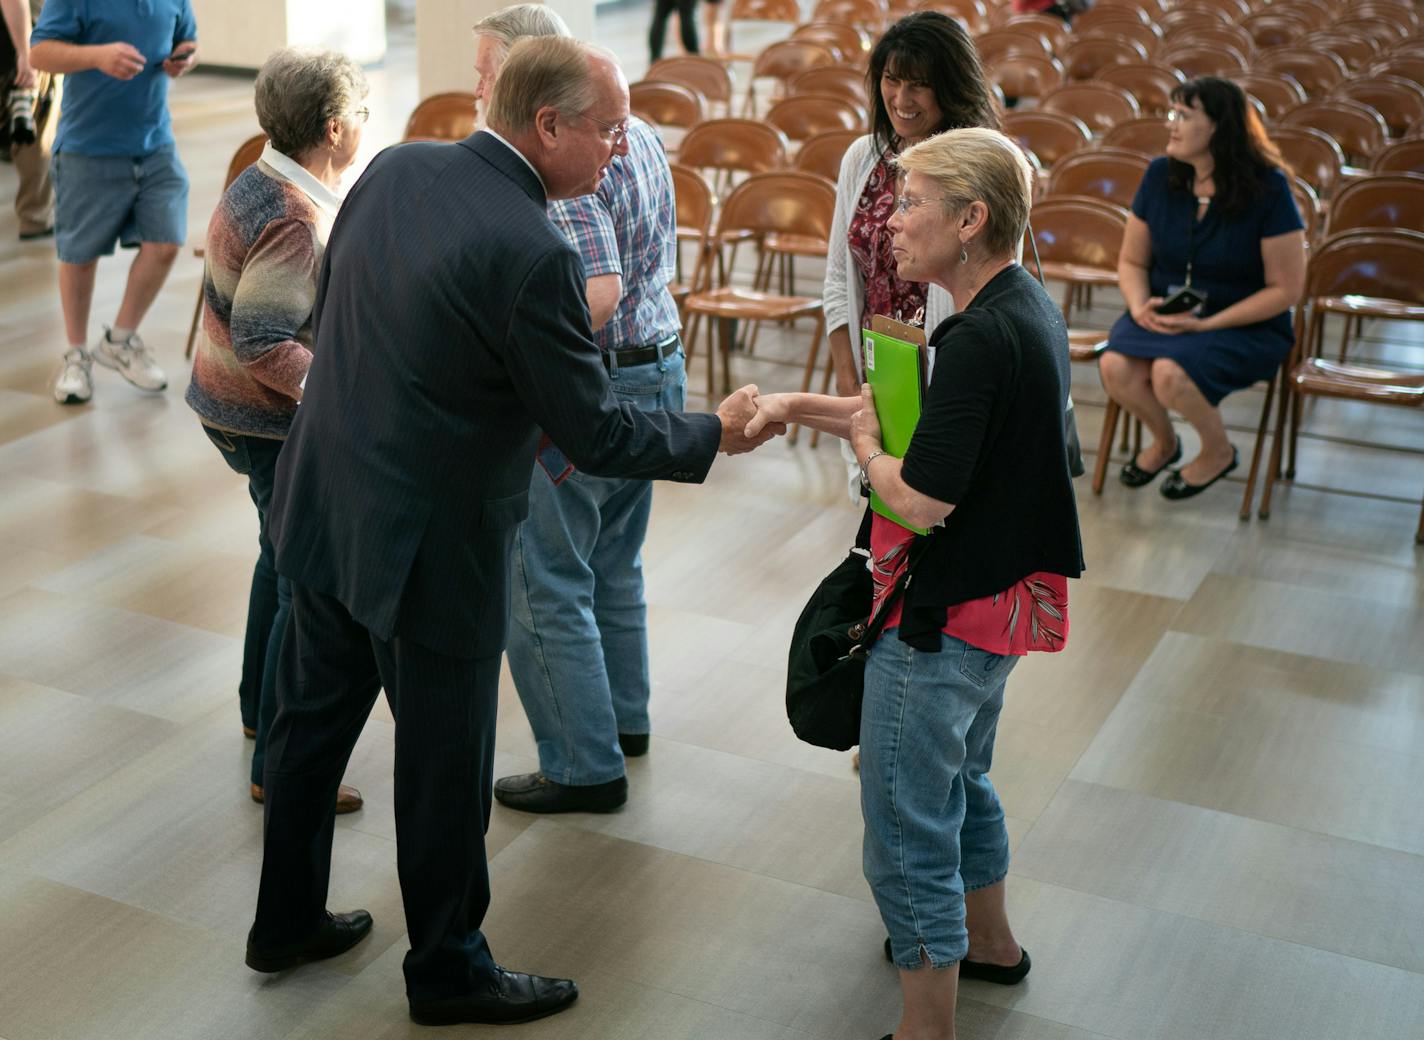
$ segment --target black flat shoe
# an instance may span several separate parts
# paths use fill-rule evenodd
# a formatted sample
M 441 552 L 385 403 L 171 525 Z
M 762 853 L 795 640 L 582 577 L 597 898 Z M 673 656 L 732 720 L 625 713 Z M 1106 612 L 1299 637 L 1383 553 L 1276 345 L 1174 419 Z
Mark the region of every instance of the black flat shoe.
M 1182 442 L 1178 436 L 1173 454 L 1157 469 L 1150 471 L 1144 470 L 1136 464 L 1136 456 L 1123 466 L 1119 474 L 1119 481 L 1126 486 L 1134 488 L 1144 486 L 1150 483 L 1167 468 L 1180 460 L 1182 456 Z
M 502 778 L 496 781 L 493 792 L 495 800 L 506 807 L 520 811 L 545 814 L 572 812 L 608 813 L 619 809 L 627 801 L 627 781 L 625 776 L 603 784 L 574 786 L 559 784 L 538 773 L 531 773 Z
M 625 757 L 641 757 L 649 751 L 650 734 L 630 734 L 618 733 L 618 741 L 621 750 Z
M 358 910 L 342 914 L 327 913 L 317 932 L 302 942 L 263 951 L 253 944 L 250 934 L 247 942 L 245 964 L 256 971 L 266 973 L 277 972 L 340 955 L 353 947 L 368 935 L 372 927 L 372 917 L 366 910 Z
M 480 990 L 445 1000 L 410 1004 L 409 1017 L 419 1024 L 433 1026 L 467 1023 L 490 1024 L 515 1024 L 531 1021 L 557 1013 L 569 1007 L 578 997 L 578 986 L 570 980 L 543 977 L 496 968 L 496 973 Z
M 1236 469 L 1239 464 L 1239 451 L 1233 446 L 1233 460 L 1215 476 L 1205 483 L 1200 485 L 1191 484 L 1182 477 L 1180 471 L 1175 471 L 1167 477 L 1160 489 L 1160 493 L 1169 500 L 1183 500 L 1198 495 Z
M 1027 975 L 1031 967 L 1031 961 L 1027 952 L 1021 946 L 1021 957 L 1019 963 L 1013 966 L 1003 966 L 973 961 L 966 959 L 959 962 L 960 979 L 974 979 L 1002 985 L 1015 985 Z M 887 937 L 884 944 L 885 959 L 893 964 L 893 958 L 890 939 Z

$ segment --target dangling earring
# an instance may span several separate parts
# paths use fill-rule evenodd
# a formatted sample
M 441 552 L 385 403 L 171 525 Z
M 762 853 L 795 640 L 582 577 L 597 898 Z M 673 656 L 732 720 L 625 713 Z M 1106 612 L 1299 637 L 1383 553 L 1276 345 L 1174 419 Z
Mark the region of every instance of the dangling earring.
M 962 247 L 958 258 L 960 265 L 967 264 L 969 258 L 966 249 Z

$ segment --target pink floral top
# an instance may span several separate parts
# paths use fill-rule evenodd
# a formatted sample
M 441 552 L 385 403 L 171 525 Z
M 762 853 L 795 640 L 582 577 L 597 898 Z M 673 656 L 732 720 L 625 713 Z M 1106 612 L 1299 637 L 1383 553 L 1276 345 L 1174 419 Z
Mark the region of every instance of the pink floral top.
M 991 654 L 1022 656 L 1032 652 L 1056 652 L 1065 648 L 1069 632 L 1067 578 L 1041 571 L 1024 578 L 1003 592 L 948 607 L 944 632 Z M 871 537 L 872 571 L 875 593 L 872 616 L 881 609 L 883 602 L 905 568 L 914 532 L 876 513 L 872 518 Z M 892 606 L 886 620 L 886 630 L 899 624 L 903 599 Z
M 893 165 L 894 153 L 887 149 L 869 176 L 850 221 L 848 232 L 849 248 L 865 287 L 861 328 L 869 328 L 871 316 L 880 315 L 911 324 L 923 324 L 927 295 L 927 284 L 899 280 L 892 250 L 893 234 L 885 227 L 896 208 L 897 178 Z

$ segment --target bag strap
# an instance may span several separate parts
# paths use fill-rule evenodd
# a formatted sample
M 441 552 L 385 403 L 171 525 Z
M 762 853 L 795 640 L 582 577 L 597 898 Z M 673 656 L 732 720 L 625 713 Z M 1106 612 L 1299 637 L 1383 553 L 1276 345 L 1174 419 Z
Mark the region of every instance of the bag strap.
M 906 567 L 890 591 L 881 602 L 879 610 L 869 618 L 863 632 L 856 643 L 848 652 L 847 657 L 864 659 L 883 631 L 894 604 L 904 596 L 913 578 L 914 568 L 926 550 L 932 535 L 916 535 L 910 545 Z

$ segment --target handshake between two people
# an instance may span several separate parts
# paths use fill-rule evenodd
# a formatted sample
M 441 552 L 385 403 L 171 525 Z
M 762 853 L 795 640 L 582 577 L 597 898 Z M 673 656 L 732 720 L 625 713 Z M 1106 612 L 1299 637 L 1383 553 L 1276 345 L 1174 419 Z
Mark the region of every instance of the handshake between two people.
M 755 384 L 748 384 L 727 397 L 716 410 L 723 427 L 719 450 L 731 455 L 747 452 L 786 432 L 791 423 L 802 423 L 813 428 L 851 441 L 858 454 L 867 454 L 880 447 L 881 434 L 871 387 L 863 384 L 859 396 L 843 397 L 804 393 L 788 393 L 760 394 Z

